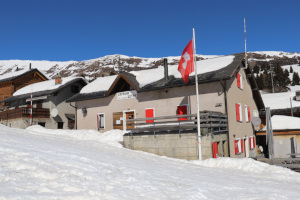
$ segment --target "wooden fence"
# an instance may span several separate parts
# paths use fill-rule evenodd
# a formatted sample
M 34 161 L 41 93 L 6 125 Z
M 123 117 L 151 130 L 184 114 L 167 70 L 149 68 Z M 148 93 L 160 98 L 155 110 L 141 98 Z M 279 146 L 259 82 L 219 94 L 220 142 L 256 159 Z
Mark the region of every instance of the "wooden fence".
M 19 118 L 26 117 L 24 118 L 29 118 L 30 116 L 31 109 L 27 107 L 23 107 L 25 108 L 17 108 L 12 110 L 8 110 L 3 112 L 0 112 L 0 120 L 6 120 Z M 33 112 L 32 114 L 33 118 L 48 118 L 50 117 L 50 113 L 49 109 L 39 108 L 33 108 Z

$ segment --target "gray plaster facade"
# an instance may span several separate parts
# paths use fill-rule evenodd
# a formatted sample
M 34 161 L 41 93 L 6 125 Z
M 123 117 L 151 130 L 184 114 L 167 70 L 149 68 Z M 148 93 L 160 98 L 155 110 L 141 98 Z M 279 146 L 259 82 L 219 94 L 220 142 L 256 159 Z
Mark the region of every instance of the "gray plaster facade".
M 76 102 L 77 112 L 77 129 L 97 129 L 97 113 L 103 113 L 105 117 L 105 125 L 103 129 L 98 130 L 102 132 L 113 129 L 113 113 L 118 112 L 126 113 L 133 110 L 135 118 L 145 118 L 145 109 L 150 108 L 154 108 L 155 113 L 155 117 L 164 116 L 176 115 L 177 106 L 182 105 L 188 105 L 189 114 L 196 114 L 196 104 L 195 85 L 187 85 L 189 86 L 176 87 L 150 91 L 138 92 L 136 98 L 118 100 L 116 93 L 106 97 L 86 100 Z M 254 128 L 251 122 L 247 122 L 244 120 L 239 123 L 236 119 L 236 114 L 235 103 L 241 103 L 242 107 L 246 105 L 250 107 L 251 117 L 254 113 L 258 113 L 258 109 L 253 96 L 251 86 L 243 69 L 241 69 L 237 72 L 242 73 L 243 89 L 237 88 L 236 75 L 228 80 L 211 82 L 199 84 L 200 111 L 206 110 L 220 112 L 228 115 L 228 121 L 229 137 L 228 135 L 229 156 L 234 157 L 256 157 L 256 150 L 250 150 L 248 144 L 250 142 L 245 143 L 246 153 L 235 155 L 234 146 L 234 138 L 242 138 L 246 141 L 249 136 L 255 136 L 254 132 Z M 242 109 L 242 115 L 245 116 L 246 114 L 244 109 Z M 82 112 L 83 108 L 87 111 L 84 115 Z

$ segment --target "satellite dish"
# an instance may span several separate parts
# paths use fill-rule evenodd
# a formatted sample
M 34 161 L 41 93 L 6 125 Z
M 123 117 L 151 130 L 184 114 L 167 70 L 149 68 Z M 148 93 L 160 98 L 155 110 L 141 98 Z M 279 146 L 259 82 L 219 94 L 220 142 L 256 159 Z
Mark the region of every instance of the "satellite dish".
M 252 122 L 253 126 L 258 127 L 256 126 L 260 126 L 261 122 L 261 119 L 258 117 L 252 117 L 254 118 L 250 121 Z
M 55 107 L 54 109 L 52 109 L 50 114 L 51 114 L 52 117 L 56 117 L 58 115 L 58 111 Z

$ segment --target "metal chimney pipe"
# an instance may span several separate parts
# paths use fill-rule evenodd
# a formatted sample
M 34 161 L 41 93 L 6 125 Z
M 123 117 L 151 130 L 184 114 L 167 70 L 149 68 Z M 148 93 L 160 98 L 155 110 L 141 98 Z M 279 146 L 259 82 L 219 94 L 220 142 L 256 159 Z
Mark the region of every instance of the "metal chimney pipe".
M 31 70 L 31 62 L 29 65 L 29 70 Z
M 169 80 L 168 79 L 168 59 L 166 58 L 164 58 L 164 73 L 165 81 Z

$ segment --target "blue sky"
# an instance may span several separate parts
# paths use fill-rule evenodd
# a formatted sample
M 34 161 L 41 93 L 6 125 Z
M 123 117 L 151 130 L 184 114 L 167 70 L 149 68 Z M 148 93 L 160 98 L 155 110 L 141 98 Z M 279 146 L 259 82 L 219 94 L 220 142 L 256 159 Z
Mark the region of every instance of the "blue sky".
M 197 0 L 193 1 L 139 0 L 128 0 L 124 1 L 114 0 L 107 1 L 95 0 L 9 0 L 1 0 L 0 9 L 0 60 L 19 59 L 64 61 L 71 60 L 86 60 L 114 54 L 121 54 L 130 56 L 151 57 L 179 56 L 185 46 L 192 37 L 192 28 L 196 29 L 196 40 L 197 54 L 212 55 L 223 55 L 244 52 L 244 45 L 243 18 L 247 18 L 247 50 L 252 51 L 275 51 L 300 52 L 300 1 L 294 0 L 281 1 L 277 0 L 215 0 L 207 1 Z

